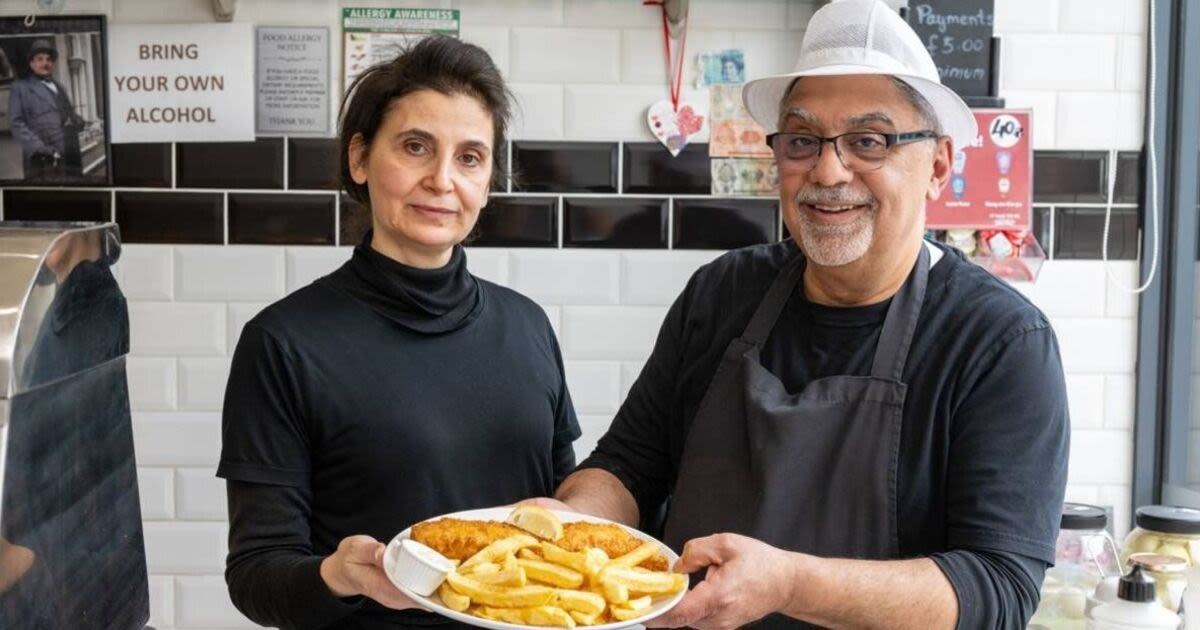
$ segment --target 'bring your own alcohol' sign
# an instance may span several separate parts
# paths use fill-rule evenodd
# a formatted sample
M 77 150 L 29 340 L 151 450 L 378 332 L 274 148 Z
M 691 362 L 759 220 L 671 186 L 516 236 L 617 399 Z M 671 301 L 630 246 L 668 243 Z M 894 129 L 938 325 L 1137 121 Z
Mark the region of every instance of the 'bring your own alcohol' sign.
M 112 25 L 109 39 L 111 124 L 113 143 L 184 141 L 250 141 L 254 139 L 254 83 L 251 69 L 254 65 L 252 30 L 250 24 L 199 24 L 195 25 Z

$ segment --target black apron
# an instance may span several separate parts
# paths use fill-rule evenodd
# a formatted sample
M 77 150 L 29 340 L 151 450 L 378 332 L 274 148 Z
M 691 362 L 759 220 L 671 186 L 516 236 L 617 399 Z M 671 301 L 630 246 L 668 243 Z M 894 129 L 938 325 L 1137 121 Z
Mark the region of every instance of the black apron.
M 897 503 L 897 464 L 906 384 L 900 381 L 925 294 L 931 257 L 923 243 L 914 269 L 889 306 L 877 346 L 870 376 L 832 376 L 811 381 L 800 394 L 789 394 L 781 382 L 760 364 L 760 350 L 793 291 L 799 290 L 805 258 L 797 253 L 780 271 L 741 337 L 730 342 L 689 430 L 665 526 L 664 541 L 678 552 L 688 540 L 721 532 L 739 533 L 784 549 L 828 557 L 867 559 L 898 558 Z M 799 621 L 776 613 L 753 625 L 766 628 L 810 627 Z

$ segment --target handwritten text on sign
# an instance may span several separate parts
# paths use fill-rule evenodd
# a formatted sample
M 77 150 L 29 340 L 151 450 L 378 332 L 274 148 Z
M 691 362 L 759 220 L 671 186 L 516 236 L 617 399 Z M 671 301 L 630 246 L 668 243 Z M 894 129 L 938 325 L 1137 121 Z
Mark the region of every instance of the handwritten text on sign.
M 252 30 L 250 24 L 203 24 L 199 25 L 112 25 L 109 39 L 111 117 L 114 143 L 189 141 L 250 141 L 254 139 L 254 104 L 253 73 L 248 71 L 254 64 Z
M 909 3 L 908 21 L 925 44 L 938 69 L 942 83 L 964 96 L 985 96 L 989 95 L 991 62 L 991 44 L 994 20 L 994 0 L 922 0 Z

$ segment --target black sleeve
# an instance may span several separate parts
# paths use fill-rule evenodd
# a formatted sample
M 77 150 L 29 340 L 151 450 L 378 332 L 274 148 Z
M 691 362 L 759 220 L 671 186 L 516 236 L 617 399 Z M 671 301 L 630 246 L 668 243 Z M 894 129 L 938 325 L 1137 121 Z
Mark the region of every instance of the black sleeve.
M 548 332 L 553 349 L 558 373 L 561 384 L 557 399 L 557 406 L 555 410 L 555 429 L 552 448 L 552 459 L 554 475 L 554 486 L 556 487 L 575 469 L 576 461 L 573 443 L 582 433 L 569 391 L 560 348 L 552 330 L 547 322 Z
M 968 630 L 991 628 L 1019 630 L 1025 628 L 1028 620 L 1033 614 L 1040 600 L 1040 588 L 1047 566 L 1045 562 L 1017 554 L 998 552 L 956 550 L 935 554 L 930 557 L 947 576 L 955 590 L 959 605 L 958 629 Z
M 360 607 L 363 597 L 340 599 L 333 595 L 319 575 L 319 566 L 324 557 L 312 553 L 308 523 L 310 492 L 305 488 L 232 481 L 227 482 L 230 524 L 229 549 L 225 575 L 231 598 L 236 608 L 256 623 L 288 630 L 323 628 L 351 614 Z
M 309 525 L 311 498 L 307 428 L 297 363 L 273 335 L 253 322 L 245 327 L 233 357 L 223 412 L 222 453 L 217 475 L 227 480 L 230 523 L 226 578 L 232 601 L 247 617 L 261 624 L 286 628 L 321 628 L 355 611 L 358 607 L 342 602 L 330 592 L 318 573 L 322 556 L 313 555 Z
M 696 280 L 694 276 L 670 308 L 661 327 L 651 354 L 606 433 L 600 438 L 594 451 L 578 468 L 601 468 L 615 475 L 633 496 L 643 518 L 656 513 L 665 499 L 677 472 L 670 453 L 672 423 L 678 422 L 678 405 L 673 402 L 682 365 L 684 325 L 688 303 Z
M 1064 379 L 1056 337 L 1044 320 L 996 339 L 964 372 L 960 385 L 965 393 L 953 416 L 947 475 L 947 553 L 938 562 L 956 588 L 960 605 L 960 628 L 1023 627 L 1032 612 L 1044 567 L 1053 563 L 1067 475 L 1069 428 Z M 1040 572 L 1030 569 L 1039 561 L 1044 566 Z
M 226 479 L 278 485 L 303 486 L 309 484 L 310 468 L 308 429 L 305 419 L 304 388 L 298 374 L 299 364 L 279 341 L 263 327 L 251 322 L 245 326 L 234 353 L 223 406 L 222 427 L 222 450 L 217 475 Z

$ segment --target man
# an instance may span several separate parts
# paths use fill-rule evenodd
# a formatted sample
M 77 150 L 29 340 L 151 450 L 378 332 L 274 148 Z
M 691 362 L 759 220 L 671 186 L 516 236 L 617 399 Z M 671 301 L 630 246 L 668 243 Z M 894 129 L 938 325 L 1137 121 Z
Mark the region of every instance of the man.
M 64 86 L 52 77 L 58 53 L 48 39 L 38 39 L 33 42 L 27 59 L 30 72 L 29 76 L 13 82 L 9 107 L 10 129 L 22 147 L 25 180 L 81 175 L 82 163 L 78 134 L 85 122 L 74 110 Z
M 591 456 L 559 488 L 555 497 L 568 508 L 632 524 L 650 524 L 666 502 L 664 541 L 683 552 L 677 570 L 693 573 L 694 587 L 678 606 L 651 625 L 729 628 L 761 620 L 761 627 L 832 626 L 906 628 L 1023 628 L 1037 604 L 1045 567 L 1051 564 L 1064 490 L 1069 432 L 1063 375 L 1057 343 L 1046 317 L 1016 292 L 951 249 L 923 241 L 925 201 L 938 198 L 951 175 L 954 147 L 971 144 L 977 132 L 973 116 L 959 97 L 939 83 L 936 67 L 914 32 L 881 1 L 846 0 L 820 8 L 806 30 L 796 73 L 749 82 L 743 93 L 748 110 L 767 130 L 778 162 L 783 218 L 794 240 L 730 252 L 697 272 L 669 311 L 647 363 L 610 428 Z

